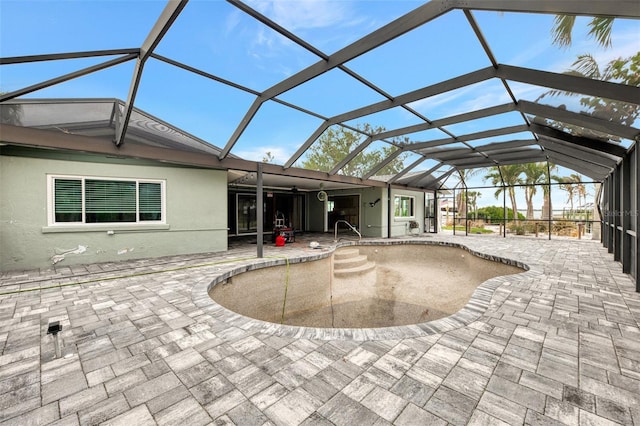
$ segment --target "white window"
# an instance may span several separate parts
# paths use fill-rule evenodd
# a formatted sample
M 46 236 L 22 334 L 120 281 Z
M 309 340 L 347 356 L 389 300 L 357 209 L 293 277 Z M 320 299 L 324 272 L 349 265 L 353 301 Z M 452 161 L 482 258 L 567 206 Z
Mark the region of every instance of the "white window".
M 397 218 L 411 218 L 415 217 L 415 197 L 411 196 L 397 195 L 394 198 L 394 204 L 395 210 L 394 216 Z
M 92 224 L 165 223 L 165 182 L 158 180 L 126 179 L 116 179 L 93 177 L 49 176 L 49 190 L 50 194 L 49 215 L 49 221 L 50 225 L 65 224 Z

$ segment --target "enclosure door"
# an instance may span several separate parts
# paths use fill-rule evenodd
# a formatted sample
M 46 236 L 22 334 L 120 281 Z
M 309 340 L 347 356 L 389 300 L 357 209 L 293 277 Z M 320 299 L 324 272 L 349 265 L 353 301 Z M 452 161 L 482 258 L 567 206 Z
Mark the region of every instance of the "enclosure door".
M 436 201 L 433 193 L 425 193 L 425 232 L 433 233 L 437 232 L 436 226 L 437 216 Z

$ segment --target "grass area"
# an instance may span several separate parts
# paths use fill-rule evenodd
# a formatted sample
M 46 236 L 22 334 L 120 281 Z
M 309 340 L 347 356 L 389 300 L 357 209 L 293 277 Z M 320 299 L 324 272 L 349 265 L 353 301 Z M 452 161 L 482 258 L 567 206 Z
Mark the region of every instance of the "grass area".
M 491 230 L 486 229 L 477 227 L 471 227 L 469 231 L 471 233 L 477 234 L 478 233 L 484 234 L 493 233 L 493 231 Z M 456 226 L 455 229 L 457 231 L 465 232 L 465 227 L 463 226 Z M 443 226 L 442 229 L 445 230 L 453 230 L 453 226 Z

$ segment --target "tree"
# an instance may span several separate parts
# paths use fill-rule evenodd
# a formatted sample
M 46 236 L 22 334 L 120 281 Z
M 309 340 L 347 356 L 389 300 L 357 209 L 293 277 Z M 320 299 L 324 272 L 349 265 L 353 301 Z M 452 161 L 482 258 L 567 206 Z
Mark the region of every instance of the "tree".
M 609 62 L 603 69 L 590 54 L 580 55 L 565 74 L 606 81 L 613 81 L 632 86 L 640 86 L 640 51 L 633 56 L 626 58 L 619 58 Z M 640 114 L 640 105 L 591 96 L 582 96 L 579 102 L 584 109 L 581 113 L 609 121 L 629 126 L 633 124 Z M 597 139 L 618 141 L 619 139 L 581 127 L 551 120 L 542 120 L 544 124 L 567 132 Z M 544 93 L 538 97 L 537 102 L 547 96 L 579 96 L 574 92 L 553 90 Z
M 485 181 L 490 180 L 491 184 L 497 187 L 495 194 L 496 200 L 505 188 L 510 199 L 513 211 L 517 213 L 517 206 L 515 194 L 515 185 L 522 183 L 520 176 L 522 173 L 522 164 L 515 164 L 511 165 L 496 166 L 489 168 L 489 172 L 484 177 Z
M 263 157 L 262 160 L 263 163 L 271 163 L 275 160 L 275 156 L 270 152 L 272 151 L 267 151 Z
M 477 219 L 477 199 L 481 197 L 482 194 L 478 191 L 468 191 L 466 196 L 467 196 L 469 202 L 469 206 L 472 207 L 472 211 L 474 212 L 474 220 Z
M 583 208 L 586 204 L 587 192 L 586 185 L 581 181 L 582 179 L 580 175 L 572 174 L 573 175 L 576 182 L 575 187 L 576 185 L 576 194 L 578 201 L 579 206 Z
M 573 172 L 571 175 L 563 179 L 563 182 L 560 186 L 561 189 L 567 192 L 568 197 L 567 201 L 570 203 L 570 215 L 573 215 L 574 207 L 574 198 L 578 195 L 578 202 L 580 205 L 582 198 L 583 193 L 586 200 L 586 187 L 581 182 L 581 176 Z
M 572 35 L 576 19 L 576 15 L 556 15 L 552 29 L 553 43 L 562 47 L 569 47 L 572 43 Z M 590 29 L 588 34 L 598 42 L 603 47 L 611 47 L 611 34 L 615 18 L 611 17 L 593 17 L 588 25 Z
M 545 220 L 553 218 L 553 214 L 551 196 L 551 186 L 549 185 L 551 181 L 561 182 L 562 178 L 553 173 L 559 169 L 556 165 L 549 163 L 549 173 L 551 173 L 547 180 L 547 184 L 542 186 L 543 190 L 543 194 L 542 219 Z
M 531 221 L 534 217 L 533 198 L 537 191 L 536 185 L 547 183 L 547 167 L 546 163 L 527 163 L 522 165 L 522 172 L 524 175 L 524 183 L 532 186 L 525 186 L 525 199 L 527 206 L 526 219 Z
M 522 165 L 524 177 L 523 183 L 530 185 L 537 185 L 542 187 L 543 193 L 542 220 L 549 219 L 549 212 L 551 208 L 550 190 L 549 185 L 550 180 L 560 181 L 562 179 L 554 174 L 548 176 L 549 172 L 557 171 L 557 166 L 550 164 L 547 169 L 547 163 L 542 162 L 538 163 L 528 163 Z M 533 202 L 533 198 L 537 192 L 537 186 L 527 186 L 525 189 L 525 198 L 527 205 L 526 219 L 529 220 L 533 219 L 534 213 Z
M 303 168 L 328 172 L 361 144 L 363 135 L 375 135 L 384 131 L 383 127 L 373 127 L 368 124 L 356 126 L 358 131 L 354 131 L 341 126 L 328 128 L 311 147 L 306 158 L 302 163 Z M 361 152 L 341 169 L 340 173 L 349 176 L 361 177 L 386 158 L 396 151 L 397 147 L 391 145 L 373 150 L 365 150 Z M 391 175 L 399 173 L 404 167 L 404 161 L 408 154 L 402 153 L 377 173 Z M 393 142 L 400 142 L 399 138 Z M 402 141 L 407 142 L 406 138 Z
M 640 86 L 640 51 L 632 56 L 625 58 L 620 57 L 609 62 L 602 69 L 591 54 L 580 54 L 566 73 L 605 81 L 614 81 L 632 86 Z M 633 104 L 595 97 L 587 96 L 580 99 L 580 104 L 587 109 L 580 113 L 589 114 L 607 120 L 626 125 L 631 126 L 640 113 L 640 108 L 639 104 Z M 577 17 L 566 15 L 556 15 L 552 29 L 553 43 L 563 48 L 572 45 L 572 35 Z M 588 34 L 601 46 L 605 48 L 612 47 L 611 35 L 615 17 L 593 17 L 587 25 L 590 29 Z M 550 126 L 572 133 L 597 139 L 618 139 L 591 130 L 547 120 Z M 550 91 L 537 98 L 539 100 L 546 96 L 563 94 L 569 96 L 578 96 L 572 92 Z
M 459 213 L 458 218 L 466 218 L 466 206 L 467 190 L 462 190 L 457 193 L 456 200 L 456 209 Z M 466 184 L 467 180 L 474 176 L 478 174 L 482 169 L 457 169 L 461 180 Z
M 493 206 L 488 206 L 477 209 L 477 217 L 485 220 L 490 223 L 493 222 L 501 222 L 504 218 L 504 211 L 503 207 Z M 507 219 L 514 219 L 513 209 L 507 207 Z M 526 219 L 522 214 L 518 213 L 518 218 L 521 219 Z

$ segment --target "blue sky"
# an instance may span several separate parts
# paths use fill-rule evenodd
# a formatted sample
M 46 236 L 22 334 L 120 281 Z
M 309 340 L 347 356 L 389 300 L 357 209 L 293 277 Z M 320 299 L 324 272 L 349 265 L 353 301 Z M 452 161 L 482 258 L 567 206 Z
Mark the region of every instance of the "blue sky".
M 225 2 L 191 0 L 155 52 L 258 91 L 262 90 L 316 62 L 318 58 Z M 139 47 L 165 6 L 164 1 L 60 1 L 0 0 L 0 55 L 4 57 L 49 53 Z M 347 63 L 348 67 L 395 96 L 491 65 L 462 11 L 454 11 Z M 217 146 L 224 146 L 254 99 L 251 95 L 188 73 L 155 60 L 149 60 L 136 99 L 136 106 Z M 585 35 L 587 18 L 578 18 L 572 47 L 564 49 L 551 45 L 552 16 L 508 13 L 474 12 L 474 16 L 499 63 L 559 72 L 567 70 L 578 54 L 590 52 L 602 63 L 640 51 L 640 26 L 638 21 L 617 19 L 614 28 L 612 49 L 603 50 Z M 328 55 L 423 4 L 415 0 L 331 1 L 318 0 L 276 1 L 257 0 L 246 3 Z M 232 151 L 243 158 L 258 160 L 268 151 L 275 155 L 277 163 L 284 163 L 317 127 L 321 120 L 269 101 L 261 109 Z M 384 98 L 337 69 L 281 95 L 281 99 L 328 116 L 379 101 Z M 511 101 L 499 81 L 490 81 L 415 102 L 412 107 L 432 120 Z M 134 63 L 129 63 L 33 93 L 27 97 L 102 97 L 126 99 Z M 4 66 L 0 67 L 0 91 L 11 91 L 110 59 L 98 58 Z M 414 116 L 400 108 L 357 120 L 349 124 L 368 123 L 388 128 L 403 127 L 420 121 Z M 461 123 L 447 129 L 458 135 L 523 122 L 517 113 L 500 115 L 487 122 Z M 546 89 L 515 83 L 509 83 L 517 98 L 533 101 Z M 445 138 L 442 132 L 434 130 L 408 135 L 415 142 Z M 525 134 L 493 139 L 497 141 L 531 136 Z M 426 170 L 435 163 L 427 161 L 420 168 Z M 562 103 L 561 99 L 550 99 L 549 103 Z M 472 183 L 483 184 L 480 178 Z

